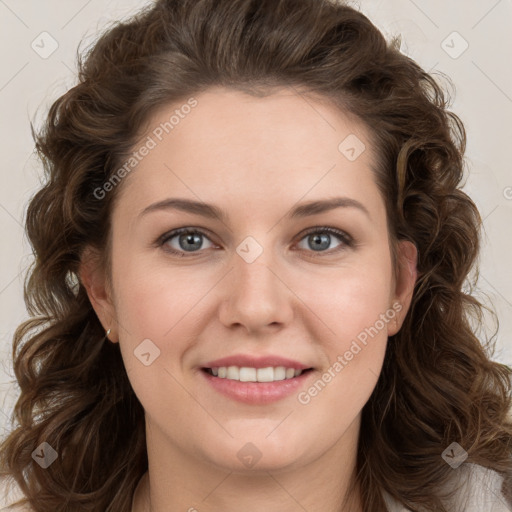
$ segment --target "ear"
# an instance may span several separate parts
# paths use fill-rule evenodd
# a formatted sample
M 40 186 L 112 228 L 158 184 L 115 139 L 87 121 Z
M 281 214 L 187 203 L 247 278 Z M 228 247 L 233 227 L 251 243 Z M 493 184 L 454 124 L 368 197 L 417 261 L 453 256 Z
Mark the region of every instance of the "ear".
M 98 252 L 90 247 L 87 247 L 83 252 L 79 266 L 79 277 L 81 282 L 85 288 L 92 306 L 105 331 L 111 330 L 108 336 L 109 339 L 115 343 L 118 338 L 118 331 L 112 291 Z
M 392 301 L 393 309 L 396 313 L 394 321 L 388 323 L 388 336 L 392 336 L 400 330 L 411 303 L 415 284 L 418 276 L 417 269 L 417 248 L 412 242 L 405 240 L 399 240 L 397 248 L 397 258 L 394 281 L 395 285 L 391 300 Z

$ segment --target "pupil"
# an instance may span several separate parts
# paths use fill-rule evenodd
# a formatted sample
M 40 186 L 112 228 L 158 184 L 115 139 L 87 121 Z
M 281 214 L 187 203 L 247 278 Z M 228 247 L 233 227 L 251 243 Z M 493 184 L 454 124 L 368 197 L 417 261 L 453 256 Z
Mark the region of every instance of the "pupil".
M 201 247 L 201 243 L 200 236 L 197 234 L 184 234 L 180 239 L 180 243 L 184 238 L 185 240 L 185 244 L 189 244 L 196 246 L 191 249 L 198 249 Z M 184 247 L 182 246 L 183 249 L 186 250 L 190 249 L 190 248 Z M 196 242 L 194 245 L 194 240 L 194 238 Z M 182 245 L 181 242 L 180 245 Z
M 313 249 L 315 250 L 328 248 L 330 239 L 329 235 L 325 234 L 320 234 L 322 235 L 313 235 L 309 238 L 311 238 L 314 240 L 313 245 Z M 322 237 L 324 241 L 323 245 L 322 243 Z

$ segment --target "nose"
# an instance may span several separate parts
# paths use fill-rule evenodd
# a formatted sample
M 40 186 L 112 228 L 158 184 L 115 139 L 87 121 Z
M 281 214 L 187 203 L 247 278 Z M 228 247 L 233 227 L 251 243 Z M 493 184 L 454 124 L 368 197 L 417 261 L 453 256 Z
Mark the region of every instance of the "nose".
M 222 291 L 223 294 L 219 312 L 220 320 L 227 328 L 243 328 L 251 334 L 263 333 L 283 327 L 291 322 L 293 315 L 295 296 L 287 284 L 284 273 L 271 257 L 271 251 L 265 251 L 254 261 L 250 263 L 238 254 L 234 254 L 232 268 L 226 279 L 227 284 Z

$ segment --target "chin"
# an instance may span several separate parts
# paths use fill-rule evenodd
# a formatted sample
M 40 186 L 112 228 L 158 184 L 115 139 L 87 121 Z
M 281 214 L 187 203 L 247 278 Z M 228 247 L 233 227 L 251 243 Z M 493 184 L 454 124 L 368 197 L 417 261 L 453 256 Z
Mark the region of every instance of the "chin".
M 242 440 L 231 440 L 229 448 L 226 446 L 221 453 L 205 453 L 204 457 L 209 459 L 213 464 L 227 471 L 243 474 L 252 474 L 260 472 L 269 472 L 284 471 L 302 466 L 308 462 L 306 455 L 303 450 L 304 442 L 297 445 L 289 443 L 285 445 L 283 439 L 277 438 L 272 441 L 264 437 L 251 439 L 247 436 Z M 314 460 L 315 456 L 313 454 L 309 459 Z

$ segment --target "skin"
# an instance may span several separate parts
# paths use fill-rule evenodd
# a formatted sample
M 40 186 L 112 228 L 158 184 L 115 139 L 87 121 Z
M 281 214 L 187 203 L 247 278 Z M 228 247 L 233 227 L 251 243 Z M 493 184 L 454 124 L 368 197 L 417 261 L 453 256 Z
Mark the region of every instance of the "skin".
M 128 377 L 145 411 L 150 480 L 143 479 L 133 506 L 135 511 L 149 510 L 149 498 L 152 512 L 249 510 L 254 511 L 362 511 L 358 490 L 347 508 L 340 508 L 355 467 L 361 411 L 373 391 L 382 366 L 387 338 L 399 330 L 409 306 L 416 276 L 416 248 L 409 242 L 399 242 L 399 271 L 394 274 L 384 204 L 370 167 L 373 158 L 366 128 L 319 98 L 307 97 L 285 88 L 263 99 L 232 90 L 215 87 L 197 96 L 198 105 L 125 178 L 112 216 L 112 288 L 91 255 L 83 258 L 80 274 L 92 304 L 112 343 L 119 342 Z M 205 384 L 198 368 L 211 360 L 237 353 L 282 355 L 315 367 L 302 391 L 319 379 L 365 328 L 372 326 L 395 302 L 402 308 L 307 405 L 299 402 L 297 393 L 268 405 L 248 405 L 231 400 Z M 147 206 L 170 197 L 204 201 L 226 209 L 226 222 L 176 210 L 156 211 L 137 218 Z M 339 208 L 301 219 L 287 219 L 286 214 L 299 203 L 342 195 L 362 202 L 369 215 L 353 207 Z M 187 240 L 176 236 L 158 248 L 153 242 L 162 235 L 182 226 L 203 230 L 202 247 L 187 251 Z M 303 231 L 313 227 L 320 236 L 324 227 L 338 228 L 355 239 L 351 247 L 333 234 L 320 251 Z M 147 337 L 160 349 L 160 356 L 147 367 L 133 354 L 138 345 Z M 248 235 L 254 238 L 264 250 L 254 262 L 248 264 L 235 250 Z M 367 147 L 353 162 L 338 150 L 339 143 L 354 133 Z M 243 466 L 236 453 L 249 441 L 261 452 L 261 459 L 251 468 Z M 169 117 L 179 105 L 166 106 L 155 113 L 145 136 Z M 187 257 L 174 256 L 164 250 L 169 246 Z

